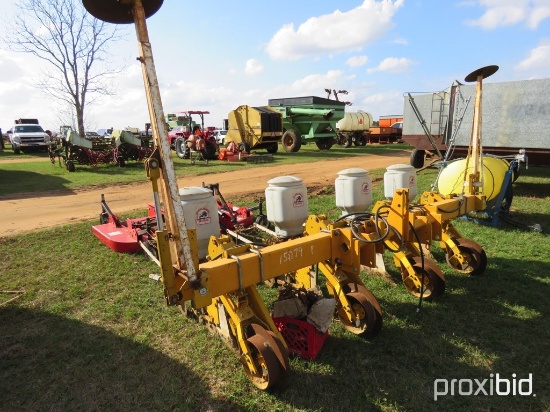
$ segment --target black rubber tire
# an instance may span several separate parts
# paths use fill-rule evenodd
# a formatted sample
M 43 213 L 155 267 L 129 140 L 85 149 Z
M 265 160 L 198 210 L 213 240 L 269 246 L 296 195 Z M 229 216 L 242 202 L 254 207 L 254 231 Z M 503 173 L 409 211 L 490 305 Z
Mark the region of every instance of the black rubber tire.
M 238 149 L 241 153 L 242 152 L 250 153 L 250 145 L 244 142 L 240 142 L 238 145 Z
M 66 164 L 66 169 L 70 172 L 75 172 L 76 168 L 75 169 L 75 165 L 72 161 L 68 161 Z
M 207 144 L 205 150 L 205 155 L 206 159 L 213 159 L 217 158 L 216 154 L 217 152 L 217 148 L 215 144 Z
M 337 144 L 341 147 L 347 148 L 351 147 L 353 143 L 352 138 L 349 134 L 341 133 L 338 136 L 337 140 Z
M 14 154 L 18 155 L 19 153 L 20 155 L 20 148 L 17 146 L 13 146 L 13 150 Z
M 180 137 L 178 138 L 177 138 L 174 144 L 178 158 L 183 159 L 189 157 L 189 149 L 186 142 L 184 138 Z
M 414 149 L 411 153 L 410 158 L 410 164 L 415 168 L 422 168 L 424 165 L 425 150 Z
M 278 149 L 278 143 L 274 143 L 268 147 L 266 149 L 268 153 L 273 154 L 277 153 Z
M 334 139 L 332 138 L 327 138 L 319 140 L 316 143 L 317 147 L 321 150 L 328 150 L 332 147 L 334 143 Z
M 301 146 L 301 136 L 299 132 L 293 129 L 288 129 L 290 130 L 285 131 L 282 137 L 282 143 L 284 150 L 288 153 L 294 152 L 298 152 Z
M 356 134 L 354 138 L 354 142 L 355 146 L 365 146 L 367 143 L 367 136 L 366 136 L 362 134 Z
M 520 165 L 519 160 L 518 162 L 514 162 L 511 167 L 512 169 L 512 182 L 514 182 L 519 178 L 520 174 Z

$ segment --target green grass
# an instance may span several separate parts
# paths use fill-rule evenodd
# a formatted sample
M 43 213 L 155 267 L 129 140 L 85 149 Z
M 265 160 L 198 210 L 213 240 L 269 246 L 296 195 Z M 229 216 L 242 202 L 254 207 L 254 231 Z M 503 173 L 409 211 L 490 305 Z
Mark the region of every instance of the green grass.
M 146 181 L 146 176 L 143 163 L 130 161 L 123 167 L 119 167 L 114 164 L 101 164 L 93 167 L 88 165 L 76 165 L 76 171 L 71 173 L 57 163 L 53 165 L 49 162 L 30 162 L 12 163 L 2 162 L 2 160 L 48 158 L 48 154 L 44 152 L 30 152 L 26 154 L 13 155 L 8 143 L 6 150 L 0 154 L 0 195 L 9 195 L 30 192 L 38 192 L 54 190 L 73 189 L 86 186 L 97 186 Z M 342 148 L 335 146 L 327 151 L 321 151 L 313 144 L 303 146 L 298 153 L 286 153 L 282 149 L 275 155 L 273 162 L 254 165 L 250 165 L 245 162 L 227 162 L 215 160 L 211 161 L 206 165 L 202 162 L 197 162 L 193 167 L 188 159 L 179 159 L 173 151 L 173 160 L 175 172 L 178 177 L 187 176 L 214 174 L 256 166 L 268 167 L 278 165 L 319 161 L 320 160 L 359 156 L 367 154 L 387 154 L 395 151 L 412 150 L 408 144 L 376 145 L 367 145 L 362 147 Z M 257 153 L 266 153 L 264 150 Z
M 315 362 L 293 357 L 287 389 L 265 394 L 250 385 L 234 352 L 193 319 L 183 317 L 175 308 L 165 306 L 161 285 L 147 277 L 159 269 L 142 254 L 116 254 L 104 246 L 90 232 L 91 222 L 0 239 L 0 291 L 24 291 L 20 298 L 0 307 L 0 402 L 4 410 L 281 411 L 538 411 L 550 409 L 548 359 L 550 337 L 548 300 L 550 264 L 550 169 L 530 167 L 516 182 L 512 218 L 520 217 L 522 224 L 540 223 L 543 234 L 513 226 L 489 227 L 459 220 L 455 224 L 462 234 L 482 244 L 489 259 L 485 276 L 471 278 L 448 269 L 442 252 L 435 246 L 432 251 L 447 280 L 446 292 L 437 302 L 424 302 L 419 313 L 416 300 L 405 291 L 389 254 L 384 255 L 390 277 L 361 275 L 371 291 L 376 295 L 383 309 L 384 326 L 379 337 L 369 342 L 347 333 L 339 322 L 333 322 L 325 345 Z M 433 399 L 434 379 L 488 379 L 493 372 L 505 378 L 526 378 L 531 372 L 535 396 L 442 396 L 436 403 Z M 338 216 L 331 187 L 309 198 L 310 211 Z M 436 175 L 431 170 L 419 175 L 419 191 L 427 189 Z M 375 181 L 375 199 L 382 197 L 381 170 L 370 172 Z M 18 295 L 0 292 L 0 303 Z M 259 287 L 267 302 L 274 291 Z

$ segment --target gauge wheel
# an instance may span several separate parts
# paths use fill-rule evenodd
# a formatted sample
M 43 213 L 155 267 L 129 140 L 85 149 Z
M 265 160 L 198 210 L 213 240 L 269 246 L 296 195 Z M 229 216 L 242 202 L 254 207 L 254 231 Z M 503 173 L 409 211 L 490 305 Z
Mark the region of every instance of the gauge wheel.
M 486 269 L 487 263 L 487 257 L 483 248 L 476 242 L 470 239 L 463 238 L 454 239 L 462 255 L 462 263 L 453 253 L 451 249 L 447 247 L 446 254 L 446 260 L 450 267 L 459 272 L 469 274 L 475 276 L 482 275 Z
M 419 281 L 422 282 L 422 274 L 424 274 L 423 279 L 423 288 L 417 287 L 413 281 L 409 279 L 410 276 L 405 267 L 401 266 L 401 270 L 403 277 L 403 281 L 408 292 L 414 296 L 419 298 L 422 294 L 422 298 L 429 301 L 442 295 L 445 290 L 445 279 L 443 274 L 436 264 L 427 258 L 424 258 L 424 271 L 422 268 L 422 259 L 418 256 L 416 256 L 411 259 L 412 266 Z
M 246 370 L 247 376 L 256 387 L 262 390 L 266 390 L 283 384 L 286 380 L 286 372 L 275 354 L 275 350 L 279 350 L 277 345 L 276 349 L 271 346 L 270 339 L 259 334 L 255 334 L 247 339 L 251 352 L 251 356 L 258 372 L 256 374 L 249 370 Z M 288 363 L 288 355 L 287 360 Z
M 355 315 L 354 319 L 350 323 L 342 306 L 338 307 L 338 315 L 344 327 L 350 332 L 364 338 L 371 338 L 377 335 L 382 325 L 382 316 L 378 303 L 372 294 L 365 288 L 355 284 L 345 285 L 343 290 L 352 310 Z
M 381 308 L 376 298 L 365 286 L 359 284 L 351 283 L 344 286 L 343 290 L 346 294 L 351 293 L 357 293 L 363 296 L 369 305 L 373 308 L 375 316 L 367 319 L 366 328 L 358 333 L 361 337 L 368 339 L 375 338 L 380 332 L 383 325 L 383 318 Z M 355 333 L 350 329 L 346 327 L 350 332 Z M 370 315 L 370 309 L 366 313 Z

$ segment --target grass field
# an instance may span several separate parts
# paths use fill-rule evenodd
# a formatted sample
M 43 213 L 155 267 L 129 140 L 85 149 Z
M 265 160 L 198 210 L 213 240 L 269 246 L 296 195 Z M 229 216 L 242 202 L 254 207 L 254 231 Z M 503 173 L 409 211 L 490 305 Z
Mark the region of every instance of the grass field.
M 442 251 L 434 247 L 432 251 L 448 282 L 445 294 L 436 302 L 424 302 L 418 313 L 417 300 L 406 292 L 388 252 L 384 255 L 390 277 L 362 274 L 362 278 L 381 303 L 385 325 L 377 338 L 369 342 L 348 333 L 337 320 L 332 324 L 325 345 L 316 361 L 291 358 L 291 372 L 286 390 L 272 393 L 261 392 L 249 383 L 234 352 L 193 319 L 183 317 L 177 309 L 165 307 L 161 285 L 147 277 L 159 269 L 142 254 L 116 254 L 99 242 L 90 231 L 91 222 L 0 239 L 0 304 L 16 298 L 0 307 L 0 403 L 2 410 L 201 411 L 537 411 L 550 410 L 548 359 L 550 339 L 548 295 L 550 284 L 550 168 L 529 167 L 514 184 L 515 194 L 511 216 L 518 226 L 489 227 L 459 220 L 455 224 L 462 234 L 483 245 L 489 260 L 485 275 L 471 278 L 452 271 L 446 264 Z M 475 379 L 488 391 L 497 374 L 511 383 L 532 377 L 531 395 L 465 395 L 473 381 L 472 393 L 478 389 Z M 310 197 L 310 213 L 338 214 L 330 187 L 325 194 Z M 456 390 L 434 400 L 434 380 L 445 378 Z M 427 189 L 434 178 L 434 170 L 419 175 L 419 191 Z M 260 286 L 265 301 L 273 299 L 274 291 Z M 535 223 L 542 225 L 543 233 L 524 228 Z M 375 199 L 382 196 L 381 182 L 376 184 Z M 371 171 L 373 177 L 381 177 L 384 171 Z

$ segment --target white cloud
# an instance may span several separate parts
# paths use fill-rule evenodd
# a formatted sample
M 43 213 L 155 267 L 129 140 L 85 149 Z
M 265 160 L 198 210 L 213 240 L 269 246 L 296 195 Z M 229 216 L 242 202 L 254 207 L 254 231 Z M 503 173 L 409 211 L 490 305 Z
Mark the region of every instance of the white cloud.
M 542 21 L 550 17 L 550 4 L 548 0 L 479 0 L 478 5 L 486 9 L 480 18 L 473 20 L 468 20 L 467 24 L 480 27 L 487 30 L 495 29 L 502 26 L 509 26 L 523 23 L 528 27 L 532 29 L 536 29 Z
M 393 41 L 394 44 L 404 45 L 408 45 L 408 40 L 404 38 L 398 38 L 394 40 Z
M 413 61 L 407 58 L 402 58 L 388 57 L 381 61 L 377 67 L 368 69 L 366 73 L 383 72 L 390 72 L 395 73 L 406 72 L 414 63 Z
M 264 68 L 263 64 L 256 59 L 252 58 L 252 59 L 247 60 L 245 66 L 245 74 L 249 76 L 254 76 L 262 72 L 263 72 Z
M 368 61 L 368 57 L 366 55 L 363 55 L 359 56 L 354 56 L 349 58 L 345 63 L 351 67 L 357 67 L 365 65 Z
M 402 114 L 403 112 L 404 99 L 402 93 L 394 91 L 393 92 L 381 93 L 366 96 L 355 106 L 364 108 L 364 110 L 372 114 L 376 121 L 382 115 L 387 115 Z
M 307 55 L 315 55 L 328 52 L 357 49 L 383 36 L 393 25 L 391 18 L 403 4 L 405 0 L 384 0 L 380 1 L 370 0 L 364 0 L 363 4 L 358 7 L 347 12 L 337 10 L 330 14 L 310 18 L 296 29 L 292 23 L 284 25 L 272 38 L 268 44 L 266 50 L 270 57 L 276 60 L 296 60 Z
M 323 93 L 325 88 L 341 88 L 340 83 L 344 82 L 343 77 L 344 72 L 341 70 L 330 70 L 325 74 L 312 74 L 293 82 L 290 86 L 294 93 L 303 94 L 310 94 L 319 95 Z
M 539 45 L 530 51 L 528 57 L 515 66 L 515 70 L 524 71 L 537 70 L 546 69 L 546 70 L 550 69 L 550 38 L 546 38 L 541 40 Z

